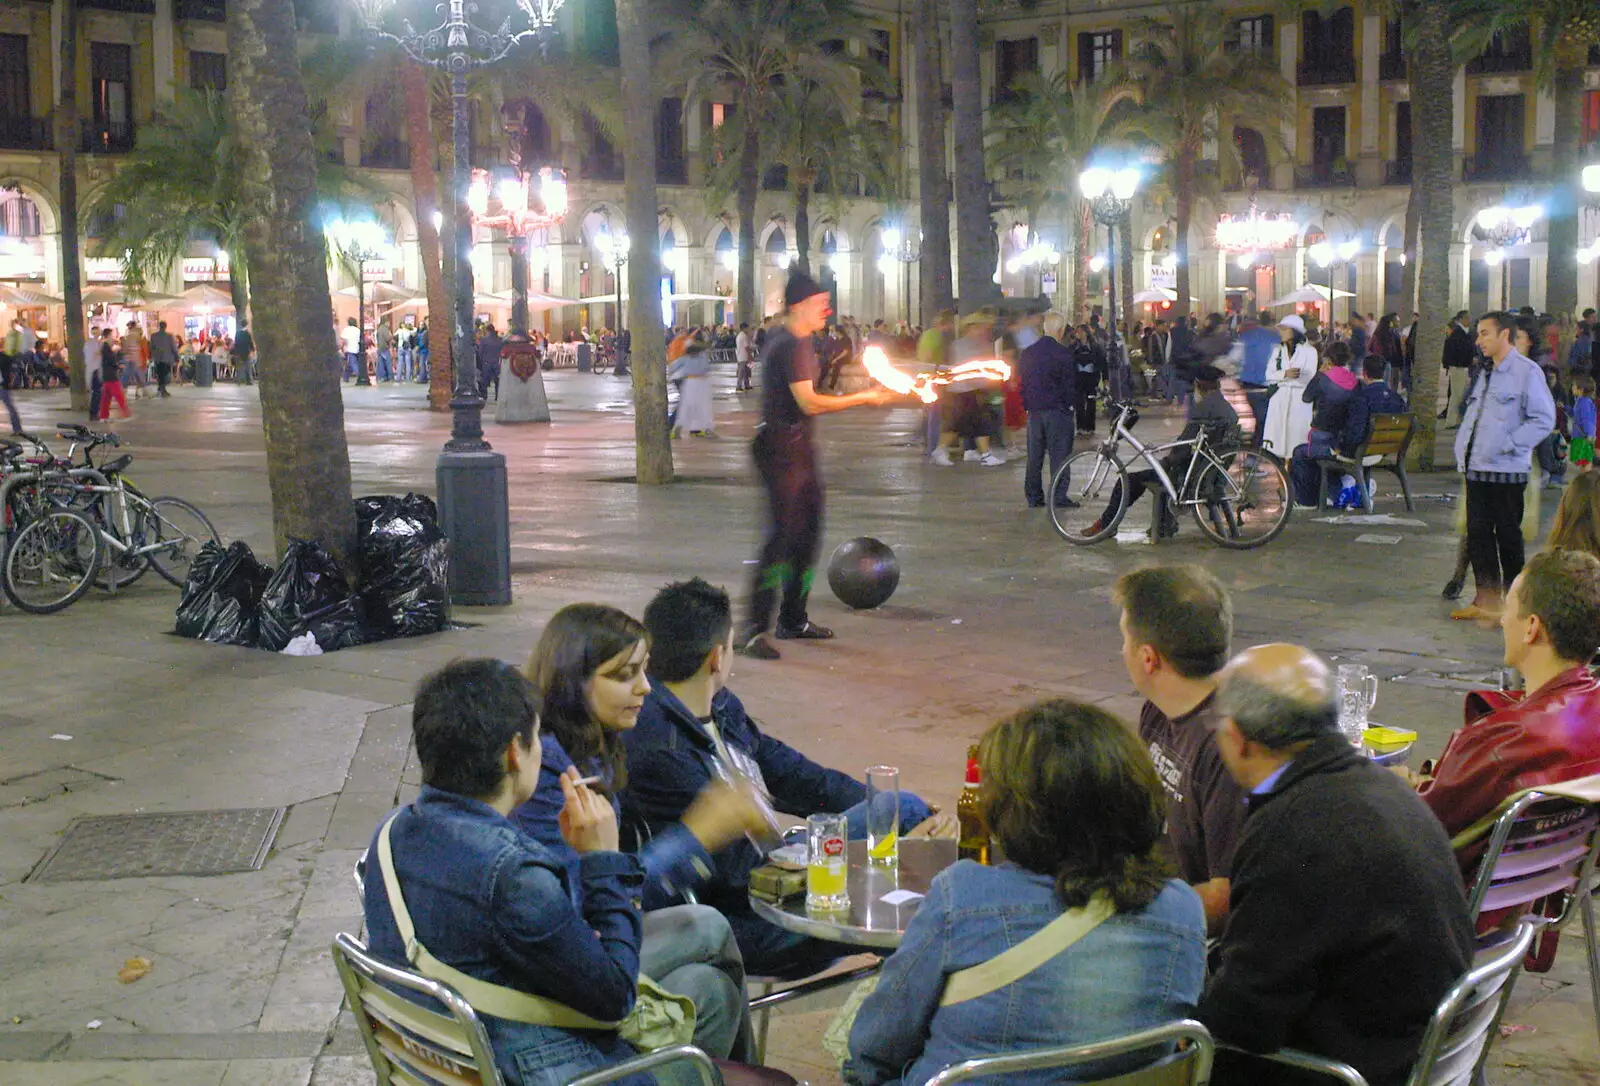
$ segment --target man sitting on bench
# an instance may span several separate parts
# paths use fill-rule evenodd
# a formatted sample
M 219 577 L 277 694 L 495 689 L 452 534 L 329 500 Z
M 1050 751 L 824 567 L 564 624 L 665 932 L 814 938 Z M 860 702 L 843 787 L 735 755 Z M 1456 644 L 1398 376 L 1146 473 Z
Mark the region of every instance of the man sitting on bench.
M 1297 506 L 1315 509 L 1319 499 L 1321 461 L 1331 458 L 1334 452 L 1348 458 L 1354 457 L 1371 436 L 1371 419 L 1378 415 L 1404 413 L 1409 409 L 1405 400 L 1384 381 L 1387 362 L 1383 356 L 1374 354 L 1363 359 L 1361 385 L 1343 405 L 1343 423 L 1337 435 L 1337 447 L 1315 440 L 1319 435 L 1324 439 L 1330 436 L 1313 427 L 1312 441 L 1296 448 L 1291 458 L 1290 470 Z

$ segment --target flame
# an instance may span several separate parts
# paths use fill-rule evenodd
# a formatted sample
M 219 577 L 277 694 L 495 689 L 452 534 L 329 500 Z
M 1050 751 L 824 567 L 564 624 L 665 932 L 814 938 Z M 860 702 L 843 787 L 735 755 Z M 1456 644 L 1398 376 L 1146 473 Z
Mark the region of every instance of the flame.
M 937 387 L 957 381 L 968 380 L 1004 381 L 1010 379 L 1011 366 L 1002 359 L 974 359 L 944 370 L 937 374 L 926 373 L 913 376 L 901 370 L 892 363 L 881 346 L 871 345 L 864 349 L 861 360 L 869 376 L 890 391 L 903 395 L 914 395 L 924 403 L 933 404 L 937 398 Z

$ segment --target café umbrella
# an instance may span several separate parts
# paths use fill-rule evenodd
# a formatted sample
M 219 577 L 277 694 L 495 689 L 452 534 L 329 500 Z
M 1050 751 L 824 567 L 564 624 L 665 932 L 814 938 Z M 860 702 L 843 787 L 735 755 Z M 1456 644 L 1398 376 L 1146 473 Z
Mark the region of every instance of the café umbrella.
M 16 308 L 32 308 L 53 305 L 63 304 L 63 299 L 49 294 L 24 287 L 5 285 L 0 285 L 0 305 Z
M 152 307 L 177 301 L 176 296 L 154 292 L 136 292 L 122 286 L 100 285 L 82 291 L 82 302 L 84 306 L 115 305 L 133 308 Z
M 208 283 L 202 283 L 187 289 L 183 294 L 181 300 L 187 308 L 200 311 L 234 310 L 232 294 Z
M 1328 304 L 1332 298 L 1347 298 L 1355 296 L 1351 292 L 1335 288 L 1330 292 L 1329 288 L 1318 284 L 1307 284 L 1280 297 L 1269 303 L 1270 308 L 1300 304 Z

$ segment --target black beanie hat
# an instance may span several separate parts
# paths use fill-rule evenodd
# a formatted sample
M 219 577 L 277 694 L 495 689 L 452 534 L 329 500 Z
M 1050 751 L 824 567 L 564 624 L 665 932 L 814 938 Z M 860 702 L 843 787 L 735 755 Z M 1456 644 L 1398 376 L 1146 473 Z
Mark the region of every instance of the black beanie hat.
M 808 275 L 800 272 L 794 272 L 790 277 L 785 288 L 784 297 L 785 307 L 791 307 L 815 295 L 827 293 L 815 279 Z

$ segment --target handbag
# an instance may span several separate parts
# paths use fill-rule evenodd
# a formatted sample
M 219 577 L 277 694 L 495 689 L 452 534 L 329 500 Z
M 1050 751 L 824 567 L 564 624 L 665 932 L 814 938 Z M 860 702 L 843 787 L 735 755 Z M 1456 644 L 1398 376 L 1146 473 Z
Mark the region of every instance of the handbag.
M 692 1043 L 696 1018 L 695 1006 L 690 998 L 668 992 L 640 973 L 636 1000 L 629 1014 L 619 1022 L 594 1019 L 557 1001 L 469 976 L 432 956 L 417 938 L 394 869 L 390 839 L 393 816 L 383 825 L 378 838 L 378 857 L 387 897 L 410 964 L 423 976 L 449 985 L 477 1012 L 504 1019 L 562 1029 L 611 1031 L 642 1052 Z
M 1068 910 L 1028 938 L 980 964 L 953 973 L 946 979 L 939 1006 L 947 1007 L 979 998 L 1020 980 L 1082 939 L 1115 913 L 1115 907 L 1109 895 L 1098 891 L 1085 906 Z M 852 991 L 825 1031 L 822 1042 L 824 1050 L 843 1064 L 849 1056 L 849 1037 L 862 1005 L 876 989 L 881 978 L 880 974 L 864 979 Z

